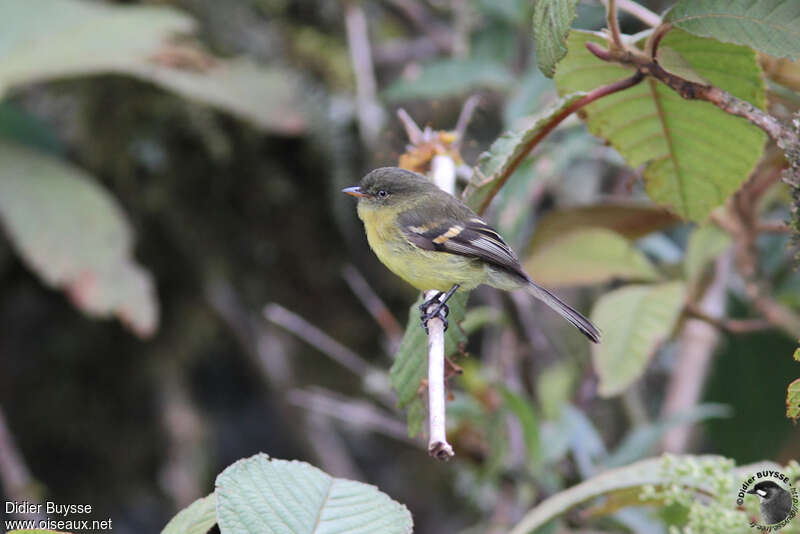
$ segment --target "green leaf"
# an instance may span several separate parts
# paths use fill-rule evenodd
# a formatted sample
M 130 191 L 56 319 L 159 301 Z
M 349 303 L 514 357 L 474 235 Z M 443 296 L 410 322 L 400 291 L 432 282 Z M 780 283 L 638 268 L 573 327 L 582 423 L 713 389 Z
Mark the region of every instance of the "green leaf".
M 567 53 L 567 47 L 565 42 L 573 22 L 577 15 L 577 6 L 578 0 L 537 0 L 534 6 L 533 23 L 534 39 L 536 48 L 538 67 L 548 77 L 553 77 L 556 65 Z
M 286 134 L 297 134 L 303 130 L 307 121 L 298 87 L 291 73 L 283 69 L 261 67 L 245 59 L 226 61 L 217 59 L 188 44 L 175 44 L 174 36 L 191 32 L 196 24 L 189 16 L 167 6 L 141 5 L 131 6 L 73 0 L 27 0 L 23 2 L 5 2 L 0 24 L 0 97 L 10 88 L 18 85 L 60 78 L 105 73 L 127 74 L 151 82 L 195 100 L 217 107 L 247 120 L 264 129 Z
M 559 238 L 564 234 L 573 230 L 590 227 L 605 228 L 630 239 L 637 239 L 653 232 L 667 228 L 680 222 L 680 218 L 673 213 L 661 207 L 649 204 L 630 202 L 607 203 L 568 207 L 550 211 L 537 222 L 536 229 L 530 244 L 530 249 Z
M 675 26 L 699 36 L 713 38 L 723 42 L 744 45 L 778 57 L 800 58 L 800 2 L 794 0 L 680 0 L 665 16 L 664 20 Z
M 697 221 L 705 219 L 713 208 L 723 203 L 746 180 L 762 153 L 765 139 L 764 133 L 744 120 L 726 113 L 707 102 L 685 100 L 667 86 L 650 78 L 634 87 L 602 98 L 583 109 L 589 130 L 610 142 L 632 167 L 645 166 L 643 175 L 647 192 L 657 203 L 669 205 L 680 215 Z M 748 48 L 697 37 L 680 30 L 672 30 L 661 42 L 682 56 L 695 72 L 715 85 L 760 108 L 765 105 L 765 90 L 755 53 Z M 592 34 L 575 31 L 568 38 L 569 53 L 560 65 L 555 80 L 560 92 L 586 91 L 631 76 L 631 71 L 598 59 L 585 49 L 586 40 L 604 44 L 603 39 Z
M 124 213 L 113 198 L 82 170 L 52 157 L 8 143 L 0 141 L 0 220 L 15 249 L 25 262 L 48 286 L 64 289 L 78 308 L 91 316 L 104 317 L 114 315 L 141 337 L 148 337 L 155 332 L 158 322 L 158 306 L 152 279 L 132 258 L 133 237 Z
M 206 534 L 216 523 L 216 498 L 214 493 L 197 500 L 174 516 L 161 532 L 161 534 Z
M 692 283 L 697 281 L 708 265 L 730 246 L 731 242 L 731 236 L 715 225 L 708 224 L 696 228 L 689 237 L 686 254 L 684 261 L 684 272 L 687 280 Z
M 588 228 L 580 230 L 574 230 L 548 243 L 539 243 L 523 261 L 524 267 L 538 283 L 549 286 L 585 285 L 602 283 L 615 279 L 654 281 L 660 278 L 659 273 L 648 259 L 626 239 L 612 231 L 601 228 Z
M 800 417 L 800 377 L 789 384 L 787 392 L 786 403 L 786 416 L 797 422 Z
M 494 61 L 469 59 L 445 59 L 431 62 L 423 66 L 421 71 L 412 79 L 401 79 L 391 84 L 385 91 L 384 96 L 390 100 L 426 99 L 443 97 L 463 94 L 475 88 L 484 87 L 499 89 L 505 89 L 513 83 L 514 78 L 510 71 L 503 65 Z
M 514 167 L 519 164 L 519 160 L 527 154 L 527 146 L 547 134 L 552 128 L 552 124 L 556 117 L 567 112 L 568 108 L 585 95 L 585 93 L 575 93 L 562 98 L 550 109 L 546 111 L 533 120 L 530 127 L 520 130 L 506 132 L 493 142 L 488 151 L 481 154 L 475 167 L 470 181 L 464 191 L 462 197 L 469 206 L 479 212 L 483 211 L 484 204 L 488 201 L 498 179 Z
M 217 509 L 218 522 L 222 534 L 257 534 L 272 533 L 317 534 L 343 532 L 354 533 L 408 534 L 412 532 L 412 518 L 406 507 L 394 501 L 375 487 L 358 482 L 333 477 L 305 462 L 271 459 L 264 453 L 240 460 L 225 469 L 216 479 Z
M 391 383 L 397 394 L 399 408 L 407 408 L 409 436 L 413 437 L 420 432 L 425 415 L 425 407 L 419 393 L 423 378 L 427 377 L 427 336 L 420 324 L 419 306 L 424 301 L 421 295 L 411 307 L 405 333 L 390 371 Z M 450 312 L 448 319 L 450 325 L 445 334 L 445 354 L 449 356 L 458 353 L 468 340 L 460 325 L 464 318 L 469 292 L 457 291 L 448 302 Z
M 657 484 L 662 481 L 661 473 L 663 460 L 659 458 L 651 458 L 617 469 L 608 470 L 594 477 L 568 489 L 560 492 L 544 500 L 532 510 L 511 530 L 510 534 L 532 534 L 536 529 L 575 506 L 594 498 L 617 491 L 640 487 L 651 484 Z
M 800 347 L 798 347 L 795 351 L 793 355 L 793 357 L 795 360 L 800 362 Z
M 683 282 L 668 282 L 654 285 L 631 285 L 607 293 L 596 302 L 591 315 L 593 321 L 602 333 L 602 342 L 592 347 L 593 362 L 599 378 L 599 395 L 608 397 L 622 392 L 642 374 L 659 345 L 665 341 L 674 328 L 682 309 L 686 289 Z

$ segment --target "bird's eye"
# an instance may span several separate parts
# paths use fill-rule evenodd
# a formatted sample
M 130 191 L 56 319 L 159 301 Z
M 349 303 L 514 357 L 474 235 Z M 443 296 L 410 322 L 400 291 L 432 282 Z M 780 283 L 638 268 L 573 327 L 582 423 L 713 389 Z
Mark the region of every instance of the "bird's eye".
M 381 198 L 384 198 L 388 196 L 388 192 L 384 190 L 380 190 L 379 192 L 378 190 L 377 196 Z

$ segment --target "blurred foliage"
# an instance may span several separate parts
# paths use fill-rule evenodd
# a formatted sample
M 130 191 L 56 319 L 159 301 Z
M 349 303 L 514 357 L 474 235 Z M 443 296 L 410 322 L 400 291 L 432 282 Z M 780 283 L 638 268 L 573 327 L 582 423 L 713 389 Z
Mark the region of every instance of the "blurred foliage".
M 584 47 L 606 23 L 600 2 L 508 0 L 347 2 L 256 0 L 224 3 L 207 0 L 134 1 L 33 0 L 0 5 L 0 221 L 5 239 L 0 244 L 0 404 L 32 476 L 25 498 L 90 503 L 122 533 L 157 532 L 183 507 L 164 532 L 205 531 L 219 513 L 209 492 L 223 467 L 263 450 L 271 456 L 308 460 L 326 471 L 287 461 L 325 480 L 356 479 L 375 485 L 413 512 L 415 532 L 529 532 L 595 531 L 637 532 L 750 530 L 725 491 L 736 486 L 742 463 L 772 458 L 795 475 L 798 445 L 796 385 L 796 334 L 770 321 L 769 310 L 798 315 L 800 281 L 786 227 L 792 196 L 777 178 L 786 161 L 758 129 L 705 103 L 690 102 L 652 79 L 594 102 L 573 116 L 574 107 L 596 88 L 632 73 L 592 56 Z M 450 305 L 448 434 L 457 452 L 454 462 L 434 464 L 410 435 L 425 433 L 425 339 L 413 293 L 383 268 L 368 250 L 351 202 L 338 193 L 372 167 L 410 162 L 423 173 L 436 153 L 455 157 L 464 198 L 514 245 L 533 277 L 596 319 L 604 342 L 592 348 L 560 318 L 527 300 L 480 288 Z M 663 38 L 658 58 L 674 75 L 702 78 L 787 121 L 800 105 L 792 62 L 752 51 L 795 54 L 792 42 L 730 27 L 673 29 Z M 724 302 L 705 325 L 716 338 L 697 396 L 675 413 L 666 408 L 681 380 L 682 330 L 714 279 L 724 285 Z M 430 137 L 412 152 L 398 120 L 365 125 L 369 104 L 393 115 L 401 105 Z M 373 72 L 353 61 L 353 10 L 366 16 Z M 684 451 L 726 455 L 656 458 L 670 434 L 689 425 L 694 432 Z M 652 33 L 640 20 L 620 11 L 621 27 L 641 48 Z M 261 310 L 274 301 L 303 320 L 279 325 L 264 321 Z M 472 93 L 481 100 L 461 139 L 454 131 L 463 104 Z M 250 497 L 267 482 L 244 488 L 225 470 L 216 481 Z M 372 292 L 353 288 L 340 271 L 352 262 Z M 695 12 L 714 2 L 733 13 L 742 4 L 702 1 L 678 3 Z M 148 340 L 138 339 L 112 321 L 92 320 L 113 314 Z M 364 370 L 359 377 L 336 362 L 344 354 Z M 670 2 L 640 2 L 662 14 Z M 572 26 L 563 60 L 556 49 Z M 733 45 L 710 38 L 737 33 Z M 759 331 L 736 331 L 733 325 L 760 326 Z M 553 82 L 538 68 L 556 69 Z

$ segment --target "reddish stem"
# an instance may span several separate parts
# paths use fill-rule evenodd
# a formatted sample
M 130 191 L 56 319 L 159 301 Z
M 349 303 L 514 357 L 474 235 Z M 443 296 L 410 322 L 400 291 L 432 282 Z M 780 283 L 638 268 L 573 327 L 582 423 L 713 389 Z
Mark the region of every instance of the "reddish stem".
M 595 89 L 590 92 L 556 115 L 526 144 L 521 152 L 512 160 L 503 173 L 494 180 L 492 188 L 484 201 L 478 210 L 479 215 L 485 211 L 493 198 L 531 151 L 538 145 L 540 141 L 565 119 L 576 111 L 593 102 L 603 97 L 632 87 L 642 81 L 644 77 L 642 73 L 637 71 L 633 76 L 618 81 Z

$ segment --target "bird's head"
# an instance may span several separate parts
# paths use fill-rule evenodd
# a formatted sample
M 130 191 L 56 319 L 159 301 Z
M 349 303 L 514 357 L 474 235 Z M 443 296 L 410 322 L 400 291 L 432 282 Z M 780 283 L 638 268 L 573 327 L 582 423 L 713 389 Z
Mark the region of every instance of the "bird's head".
M 747 493 L 757 495 L 761 501 L 767 501 L 780 494 L 787 491 L 775 482 L 769 480 L 757 483 L 754 487 L 747 491 Z
M 374 207 L 398 205 L 418 195 L 438 190 L 437 186 L 424 176 L 410 171 L 395 167 L 386 167 L 373 170 L 362 178 L 358 186 L 344 188 L 342 192 L 359 198 L 360 203 L 366 203 Z

